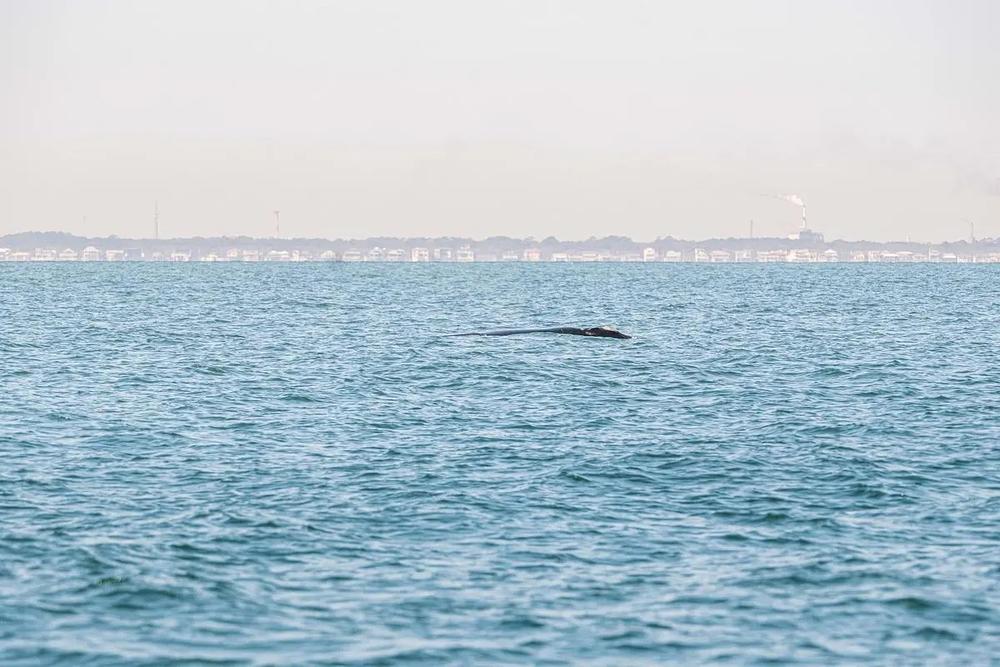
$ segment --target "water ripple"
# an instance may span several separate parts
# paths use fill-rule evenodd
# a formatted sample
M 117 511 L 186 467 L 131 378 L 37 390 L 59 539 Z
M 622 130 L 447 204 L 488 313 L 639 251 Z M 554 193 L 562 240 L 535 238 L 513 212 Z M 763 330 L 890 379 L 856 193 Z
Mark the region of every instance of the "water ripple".
M 1000 273 L 993 266 L 343 265 L 0 264 L 0 456 L 0 664 L 577 664 L 752 663 L 989 664 L 1000 651 Z M 476 328 L 612 322 L 637 337 L 626 342 L 569 337 L 445 338 L 437 334 Z

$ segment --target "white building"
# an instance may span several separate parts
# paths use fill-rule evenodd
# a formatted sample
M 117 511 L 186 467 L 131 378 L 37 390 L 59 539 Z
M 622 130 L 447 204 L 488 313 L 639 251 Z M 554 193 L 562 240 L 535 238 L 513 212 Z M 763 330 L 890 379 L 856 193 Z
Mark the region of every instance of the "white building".
M 101 261 L 101 253 L 96 247 L 92 246 L 87 246 L 82 252 L 81 257 L 82 261 Z
M 76 261 L 78 258 L 78 254 L 73 250 L 68 248 L 61 251 L 58 255 L 58 261 Z
M 473 262 L 475 259 L 475 255 L 472 249 L 468 246 L 464 246 L 459 248 L 455 254 L 455 260 L 459 262 Z
M 410 257 L 412 262 L 430 262 L 430 252 L 428 248 L 422 247 L 416 247 L 411 249 Z
M 710 263 L 727 263 L 731 261 L 731 255 L 728 251 L 722 250 L 715 250 L 710 253 L 709 258 Z
M 756 255 L 757 262 L 762 263 L 772 263 L 785 261 L 786 257 L 786 252 L 779 250 L 772 250 L 768 251 L 759 251 Z
M 642 262 L 653 262 L 657 260 L 657 253 L 655 249 L 651 247 L 648 247 L 643 250 L 642 255 Z
M 795 249 L 787 251 L 786 262 L 801 263 L 811 262 L 815 261 L 815 256 L 808 249 Z

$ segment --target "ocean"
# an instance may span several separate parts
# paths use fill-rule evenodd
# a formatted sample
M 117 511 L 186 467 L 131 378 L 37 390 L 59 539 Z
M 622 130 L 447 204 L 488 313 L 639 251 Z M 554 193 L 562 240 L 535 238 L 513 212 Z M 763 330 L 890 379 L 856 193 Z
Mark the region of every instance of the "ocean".
M 305 665 L 997 664 L 1000 647 L 1000 265 L 342 264 L 30 263 L 0 267 L 0 665 Z M 622 340 L 546 334 L 505 337 L 445 337 L 450 333 L 495 327 L 615 325 L 635 338 Z

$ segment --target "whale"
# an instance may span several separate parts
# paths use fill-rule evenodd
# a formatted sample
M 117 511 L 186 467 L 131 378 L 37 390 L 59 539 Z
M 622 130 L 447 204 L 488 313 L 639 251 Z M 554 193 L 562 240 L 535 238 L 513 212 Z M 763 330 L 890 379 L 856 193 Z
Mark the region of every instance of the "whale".
M 629 339 L 633 337 L 623 333 L 613 328 L 604 326 L 595 327 L 558 327 L 515 329 L 507 329 L 449 334 L 451 336 L 503 336 L 538 333 L 549 333 L 620 339 Z

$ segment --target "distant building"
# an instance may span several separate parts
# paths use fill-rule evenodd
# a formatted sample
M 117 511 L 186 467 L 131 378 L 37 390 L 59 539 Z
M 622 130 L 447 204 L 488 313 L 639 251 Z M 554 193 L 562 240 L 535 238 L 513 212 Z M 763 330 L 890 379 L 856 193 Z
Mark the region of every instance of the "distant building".
M 332 250 L 327 250 L 322 252 L 320 256 L 321 261 L 336 261 L 336 253 Z
M 346 251 L 342 255 L 342 260 L 345 262 L 358 262 L 363 261 L 364 257 L 360 251 L 356 249 L 351 249 Z
M 760 251 L 756 253 L 756 258 L 758 263 L 769 263 L 782 262 L 786 260 L 787 252 L 780 250 L 770 250 L 766 251 Z
M 426 262 L 430 261 L 430 252 L 428 248 L 422 247 L 416 247 L 411 249 L 410 257 L 412 262 Z
M 787 251 L 786 260 L 788 262 L 811 262 L 815 261 L 816 256 L 808 250 L 804 249 L 795 249 Z
M 115 249 L 110 249 L 105 252 L 105 260 L 110 262 L 113 261 L 124 261 L 125 254 L 123 250 Z
M 504 251 L 501 256 L 501 260 L 507 262 L 513 262 L 520 261 L 520 254 L 516 251 Z
M 58 261 L 75 261 L 79 258 L 77 252 L 71 249 L 67 248 L 62 251 L 58 254 Z
M 792 239 L 810 243 L 819 244 L 824 243 L 824 237 L 822 233 L 814 231 L 810 229 L 804 228 L 795 234 L 791 235 Z
M 81 252 L 81 257 L 82 261 L 101 261 L 101 252 L 96 247 L 92 246 L 88 246 Z
M 468 246 L 464 246 L 459 248 L 455 254 L 455 260 L 459 262 L 473 262 L 475 259 L 475 254 L 472 249 Z
M 191 257 L 190 253 L 188 253 L 181 251 L 176 251 L 170 254 L 170 261 L 175 262 L 186 262 L 190 261 Z
M 447 247 L 443 247 L 439 248 L 434 248 L 433 255 L 434 261 L 453 261 L 454 257 L 452 249 Z
M 665 252 L 663 256 L 663 261 L 668 262 L 681 262 L 683 258 L 682 252 L 674 250 L 670 250 Z
M 642 255 L 642 261 L 647 262 L 655 262 L 657 259 L 657 252 L 653 247 L 648 247 L 643 250 Z
M 385 261 L 394 262 L 402 262 L 406 258 L 406 254 L 405 250 L 401 249 L 393 249 L 387 251 L 385 255 Z
M 524 261 L 531 262 L 537 262 L 541 261 L 542 255 L 541 251 L 536 248 L 531 248 L 524 250 L 523 257 Z
M 731 261 L 731 255 L 728 251 L 722 250 L 713 250 L 709 255 L 709 261 L 712 263 L 727 263 Z

